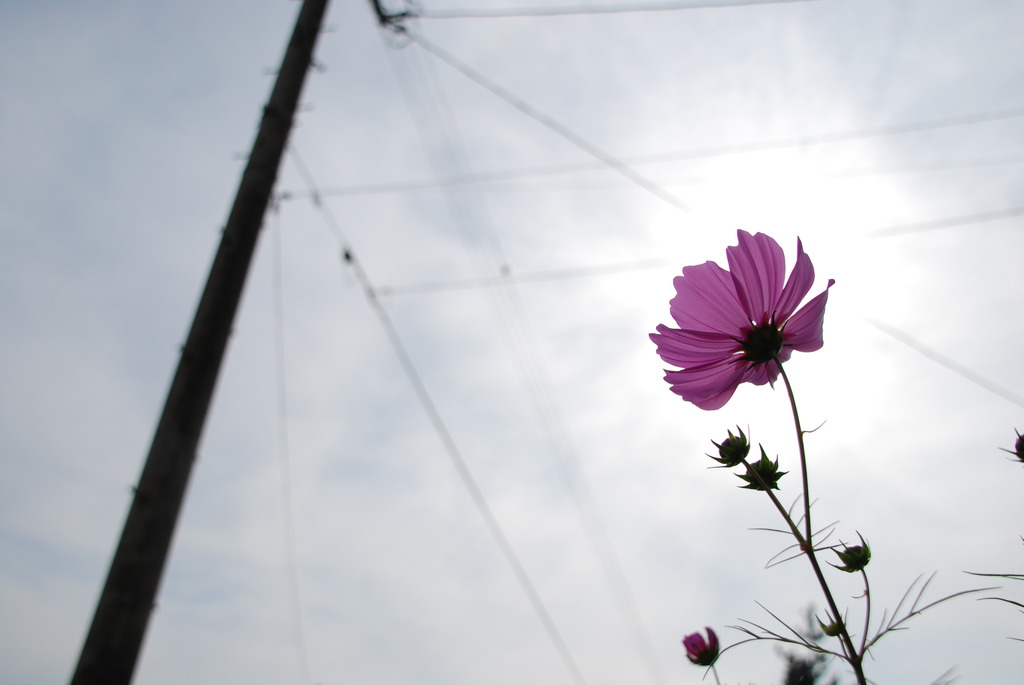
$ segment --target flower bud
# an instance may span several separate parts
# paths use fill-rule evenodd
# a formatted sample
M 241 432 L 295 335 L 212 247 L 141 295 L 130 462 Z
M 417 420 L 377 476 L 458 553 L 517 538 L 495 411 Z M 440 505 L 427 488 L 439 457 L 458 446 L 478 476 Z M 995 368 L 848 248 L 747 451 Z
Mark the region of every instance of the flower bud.
M 737 426 L 739 435 L 735 436 L 728 430 L 728 437 L 721 444 L 711 441 L 718 449 L 719 456 L 707 455 L 719 463 L 723 467 L 731 468 L 742 463 L 749 453 L 750 447 L 747 438 L 741 429 Z
M 1014 455 L 1019 461 L 1024 462 L 1024 436 L 1022 436 L 1020 432 L 1015 429 L 1017 436 L 1013 451 L 1004 448 L 1000 448 L 1001 450 Z
M 869 547 L 860 534 L 858 532 L 862 545 L 844 546 L 844 550 L 833 549 L 839 558 L 843 565 L 839 566 L 832 564 L 832 566 L 842 571 L 850 573 L 858 572 L 864 569 L 870 561 L 871 557 L 871 552 Z
M 692 663 L 702 666 L 711 666 L 715 661 L 719 654 L 719 644 L 718 639 L 715 633 L 710 627 L 706 627 L 708 639 L 706 640 L 699 632 L 688 635 L 681 641 L 687 653 L 687 656 Z
M 832 637 L 836 637 L 840 635 L 842 631 L 842 624 L 838 622 L 831 622 L 827 625 L 819 619 L 817 620 L 822 631 L 825 635 Z
M 748 484 L 740 487 L 744 489 L 761 490 L 778 489 L 778 480 L 787 473 L 778 471 L 778 458 L 773 462 L 767 456 L 763 447 L 759 445 L 762 455 L 759 461 L 747 464 L 747 473 L 736 475 Z

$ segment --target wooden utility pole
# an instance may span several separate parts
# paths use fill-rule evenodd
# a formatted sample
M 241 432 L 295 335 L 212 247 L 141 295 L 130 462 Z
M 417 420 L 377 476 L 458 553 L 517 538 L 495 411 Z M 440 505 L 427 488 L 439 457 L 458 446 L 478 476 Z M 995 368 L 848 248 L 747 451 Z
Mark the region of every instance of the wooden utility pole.
M 119 542 L 72 680 L 72 685 L 126 685 L 130 683 L 157 592 L 213 392 L 257 240 L 276 179 L 302 89 L 326 8 L 327 0 L 304 0 L 243 175 L 175 374 Z

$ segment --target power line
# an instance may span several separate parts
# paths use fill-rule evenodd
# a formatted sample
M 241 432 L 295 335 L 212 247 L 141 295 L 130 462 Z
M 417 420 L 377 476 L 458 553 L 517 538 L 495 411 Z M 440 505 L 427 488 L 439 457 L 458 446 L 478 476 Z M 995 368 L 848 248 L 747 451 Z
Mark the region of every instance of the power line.
M 678 209 L 689 212 L 689 206 L 680 199 L 662 188 L 650 179 L 637 172 L 624 162 L 612 156 L 556 120 L 542 112 L 419 34 L 407 32 L 411 40 L 455 69 L 471 80 L 497 96 L 522 113 L 545 126 L 608 167 L 621 174 L 640 187 Z
M 536 166 L 514 169 L 486 171 L 462 174 L 455 174 L 440 178 L 436 178 L 369 184 L 327 187 L 320 190 L 323 196 L 338 196 L 404 192 L 463 186 L 526 178 L 570 174 L 605 168 L 605 164 L 601 162 L 582 161 L 580 162 L 555 165 Z
M 1024 107 L 1002 109 L 907 123 L 781 138 L 761 141 L 720 145 L 674 152 L 652 154 L 640 157 L 628 158 L 628 162 L 633 165 L 676 161 L 797 147 L 801 147 L 904 134 L 1005 120 L 1024 117 Z
M 882 126 L 728 144 L 680 150 L 663 153 L 622 157 L 621 163 L 630 167 L 646 166 L 686 160 L 701 159 L 844 142 L 862 139 L 900 135 L 1000 121 L 1024 117 L 1024 107 L 978 112 L 965 115 Z M 450 175 L 440 178 L 321 188 L 319 192 L 324 196 L 337 196 L 411 191 L 535 177 L 571 174 L 604 168 L 608 165 L 602 161 L 581 160 L 577 162 L 553 165 L 545 165 Z M 923 164 L 917 170 L 937 170 L 1024 162 L 1024 156 L 1009 156 Z M 872 172 L 856 171 L 852 175 Z
M 987 211 L 939 219 L 893 225 L 869 231 L 867 235 L 874 238 L 888 237 L 935 230 L 949 227 L 967 225 L 999 220 L 1024 215 L 1024 206 L 1017 206 L 999 210 Z
M 405 181 L 372 183 L 327 187 L 319 190 L 323 197 L 341 197 L 429 191 L 443 189 L 460 188 L 469 192 L 494 193 L 575 192 L 598 190 L 620 190 L 624 188 L 637 189 L 635 183 L 619 176 L 590 181 L 567 180 L 560 185 L 549 181 L 541 185 L 529 182 L 515 183 L 515 179 L 559 175 L 565 175 L 603 168 L 595 166 L 581 169 L 572 164 L 564 167 L 536 167 L 524 170 L 511 170 L 507 172 L 476 172 L 473 179 L 453 176 Z M 700 185 L 706 183 L 706 179 L 689 175 L 661 181 L 659 185 L 663 188 Z M 284 194 L 288 198 L 306 196 L 306 191 L 290 191 Z
M 310 670 L 298 573 L 298 566 L 295 539 L 294 512 L 291 482 L 291 473 L 288 428 L 288 414 L 284 325 L 282 248 L 279 205 L 274 206 L 275 226 L 272 232 L 273 244 L 273 281 L 274 301 L 273 312 L 275 332 L 274 340 L 275 352 L 277 406 L 278 414 L 278 445 L 286 566 L 292 617 L 292 630 L 302 683 L 313 683 Z
M 604 167 L 588 162 L 559 165 L 539 166 L 450 176 L 440 179 L 435 178 L 326 187 L 319 190 L 322 197 L 340 197 L 424 191 L 455 187 L 466 187 L 483 192 L 556 192 L 619 188 L 624 186 L 607 183 L 577 184 L 558 186 L 548 183 L 542 186 L 531 184 L 514 185 L 507 182 L 515 180 L 582 173 Z M 999 156 L 943 160 L 876 166 L 857 167 L 841 170 L 823 172 L 823 176 L 830 178 L 845 178 L 952 171 L 1024 164 L 1024 155 Z M 705 183 L 705 178 L 688 176 L 661 183 L 662 188 L 677 185 L 693 186 Z M 290 191 L 281 194 L 286 198 L 306 196 L 306 191 Z M 653 162 L 631 162 L 629 158 L 623 159 L 632 166 L 642 166 Z M 492 185 L 486 189 L 473 187 L 482 184 Z
M 466 490 L 502 553 L 506 561 L 534 609 L 548 636 L 574 681 L 579 685 L 586 685 L 587 682 L 540 595 L 490 507 L 483 492 L 478 485 L 418 372 L 391 319 L 374 294 L 373 288 L 355 257 L 350 251 L 344 254 L 344 261 L 360 282 L 371 306 L 378 318 L 405 374 L 444 447 Z
M 873 319 L 867 319 L 869 323 L 883 332 L 898 340 L 936 363 L 977 385 L 1019 406 L 1024 408 L 1024 398 L 984 377 L 980 374 L 931 348 L 897 328 Z
M 712 9 L 745 6 L 767 5 L 814 1 L 815 0 L 723 0 L 719 2 L 676 1 L 640 2 L 627 4 L 592 6 L 561 6 L 521 8 L 476 8 L 445 10 L 425 10 L 411 11 L 410 16 L 418 18 L 432 19 L 505 18 L 538 17 L 656 12 L 703 9 Z
M 504 279 L 497 287 L 485 289 L 497 326 L 502 332 L 499 339 L 514 362 L 536 418 L 575 504 L 612 593 L 640 655 L 644 657 L 654 679 L 664 685 L 668 680 L 630 592 L 592 495 L 585 481 L 557 411 L 557 407 L 528 322 L 527 311 L 513 282 Z M 422 58 L 419 63 L 431 88 L 429 95 L 438 114 L 437 118 L 420 116 L 412 97 L 416 81 L 405 77 L 405 72 L 396 68 L 396 74 L 421 133 L 425 147 L 438 175 L 444 177 L 469 166 L 467 152 L 461 148 L 457 121 L 449 106 L 432 60 Z M 496 269 L 505 275 L 508 262 L 486 213 L 486 205 L 478 203 L 473 212 L 469 202 L 475 198 L 464 193 L 445 193 L 453 221 L 460 227 L 485 273 Z M 439 130 L 440 137 L 432 140 L 431 135 Z M 426 124 L 437 121 L 433 129 Z
M 628 263 L 610 264 L 515 274 L 507 273 L 500 276 L 468 279 L 458 279 L 390 286 L 381 286 L 377 288 L 378 295 L 388 296 L 483 288 L 495 288 L 517 283 L 552 281 L 613 274 L 639 270 L 658 268 L 668 265 L 668 260 L 642 260 Z
M 578 685 L 588 685 L 586 681 L 552 617 L 492 510 L 430 394 L 387 311 L 382 305 L 368 275 L 355 255 L 350 243 L 346 240 L 338 222 L 327 205 L 321 203 L 317 206 L 339 244 L 343 265 L 353 273 L 368 303 L 379 321 L 405 375 L 436 433 L 460 480 L 517 581 L 527 598 L 574 682 Z M 292 145 L 289 151 L 311 192 L 317 195 L 316 185 L 308 169 Z
M 940 160 L 928 162 L 915 162 L 903 164 L 877 167 L 854 168 L 835 172 L 828 173 L 827 177 L 840 178 L 900 174 L 937 172 L 1020 164 L 1024 163 L 1024 155 L 1008 155 L 1006 156 L 983 157 L 962 159 Z

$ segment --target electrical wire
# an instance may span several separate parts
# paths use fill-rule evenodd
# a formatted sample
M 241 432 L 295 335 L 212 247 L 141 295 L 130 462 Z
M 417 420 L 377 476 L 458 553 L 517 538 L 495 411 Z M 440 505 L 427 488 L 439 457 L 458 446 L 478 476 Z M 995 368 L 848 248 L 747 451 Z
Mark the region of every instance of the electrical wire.
M 578 685 L 587 685 L 587 682 L 539 593 L 500 524 L 419 373 L 390 316 L 380 301 L 369 277 L 342 231 L 340 225 L 326 204 L 320 203 L 316 205 L 339 245 L 342 263 L 354 276 L 390 343 L 400 366 L 441 443 L 467 493 L 542 625 L 547 635 L 572 679 Z M 319 196 L 316 183 L 294 146 L 290 145 L 289 153 L 314 198 Z
M 287 383 L 284 326 L 282 247 L 279 206 L 275 201 L 273 208 L 274 224 L 272 232 L 272 251 L 273 311 L 278 429 L 278 445 L 285 555 L 291 612 L 292 633 L 302 683 L 312 683 L 303 616 L 295 538 L 294 511 L 292 495 L 288 423 Z
M 994 113 L 956 117 L 933 121 L 832 133 L 724 146 L 649 156 L 638 160 L 615 159 L 611 157 L 553 119 L 544 114 L 421 36 L 406 32 L 412 41 L 528 116 L 543 124 L 595 158 L 597 162 L 562 166 L 556 172 L 550 168 L 533 168 L 532 173 L 559 173 L 605 167 L 615 170 L 636 185 L 677 206 L 672 200 L 660 194 L 668 192 L 656 184 L 653 189 L 643 182 L 653 183 L 630 168 L 636 164 L 652 164 L 689 159 L 840 142 L 862 138 L 902 134 L 939 128 L 974 124 L 1024 115 L 1024 109 L 1020 108 Z M 438 173 L 438 180 L 408 182 L 403 190 L 471 184 L 509 177 L 517 172 L 493 172 L 489 174 L 457 174 L 446 168 L 447 173 Z M 514 291 L 512 280 L 502 277 L 486 278 L 438 284 L 421 284 L 422 292 L 458 287 L 490 287 L 499 291 L 506 290 Z M 362 192 L 393 192 L 394 186 L 379 184 L 372 187 L 363 185 Z M 490 255 L 500 267 L 507 266 L 499 250 Z M 466 223 L 469 212 L 462 207 L 454 212 L 462 217 L 457 222 Z M 519 308 L 514 294 L 504 294 L 509 301 L 505 306 Z M 377 288 L 376 295 L 395 294 L 396 290 Z M 333 194 L 332 189 L 322 189 L 317 196 Z M 551 414 L 545 409 L 540 412 L 547 415 L 546 421 L 552 421 Z M 522 371 L 524 375 L 539 373 L 536 369 Z M 415 292 L 418 286 L 412 286 L 410 292 Z
M 576 460 L 558 411 L 544 367 L 536 350 L 537 346 L 528 323 L 527 311 L 514 284 L 504 278 L 496 288 L 484 289 L 501 334 L 499 338 L 513 361 L 531 402 L 531 406 L 576 506 L 614 598 L 625 620 L 623 627 L 629 630 L 639 654 L 644 657 L 654 679 L 660 683 L 667 683 L 667 678 L 628 587 L 594 500 Z M 425 117 L 417 110 L 413 95 L 418 80 L 410 78 L 397 66 L 395 72 L 428 151 L 445 151 L 443 158 L 436 153 L 430 156 L 437 175 L 443 178 L 471 167 L 461 145 L 456 122 L 431 61 L 424 59 L 418 63 L 430 88 L 429 96 L 437 113 L 437 118 Z M 460 228 L 475 252 L 482 271 L 507 273 L 508 264 L 499 242 L 479 198 L 460 193 L 446 193 L 454 224 Z M 478 203 L 471 209 L 468 203 L 472 198 Z
M 1018 406 L 1024 407 L 1024 398 L 1010 390 L 1005 388 L 986 378 L 980 374 L 931 348 L 897 328 L 883 322 L 869 318 L 867 320 L 871 325 L 915 350 L 932 361 L 957 374 L 974 384 L 1005 399 Z
M 856 140 L 907 134 L 994 122 L 1024 117 L 1024 108 L 1017 108 L 977 112 L 959 116 L 865 128 L 688 149 L 655 154 L 623 157 L 620 161 L 629 168 L 687 160 L 702 159 L 845 142 Z M 536 177 L 578 173 L 607 167 L 603 161 L 584 160 L 571 163 L 457 174 L 438 179 L 424 179 L 348 186 L 326 187 L 318 191 L 324 196 L 334 196 L 400 192 Z M 949 168 L 1021 163 L 1024 157 L 1010 156 L 933 163 L 921 165 L 920 170 L 939 170 Z M 852 175 L 865 175 L 872 172 L 859 170 Z M 880 173 L 891 173 L 885 169 Z
M 867 235 L 873 238 L 889 237 L 935 230 L 948 227 L 968 225 L 999 220 L 1024 215 L 1024 206 L 1017 206 L 998 210 L 979 212 L 952 217 L 894 225 L 869 231 Z
M 558 169 L 552 170 L 540 169 L 535 175 L 514 170 L 509 173 L 506 180 L 504 172 L 497 172 L 487 179 L 487 172 L 479 172 L 479 179 L 462 179 L 455 177 L 443 179 L 426 179 L 327 187 L 319 191 L 325 196 L 336 197 L 418 192 L 454 188 L 464 189 L 468 192 L 497 193 L 579 192 L 630 189 L 638 189 L 634 183 L 620 176 L 592 180 L 580 179 L 575 180 L 569 179 L 560 184 L 549 181 L 540 184 L 527 181 L 515 184 L 515 178 L 528 178 L 538 176 L 579 173 L 587 169 Z M 707 182 L 704 178 L 688 175 L 660 181 L 659 185 L 664 188 L 698 186 Z M 303 197 L 306 191 L 286 191 L 295 197 Z
M 581 278 L 665 267 L 669 262 L 665 260 L 643 260 L 629 263 L 599 265 L 569 269 L 563 269 L 516 274 L 506 273 L 496 277 L 487 277 L 468 279 L 458 279 L 390 286 L 378 286 L 377 291 L 378 295 L 383 296 L 429 293 L 456 290 L 499 287 L 519 283 L 562 280 L 576 278 Z
M 1024 106 L 998 110 L 991 110 L 929 120 L 806 135 L 742 143 L 729 144 L 628 158 L 628 164 L 635 165 L 677 161 L 762 151 L 845 142 L 855 140 L 922 132 L 926 131 L 1007 120 L 1024 117 Z
M 539 17 L 658 12 L 764 5 L 785 4 L 814 1 L 815 0 L 722 0 L 718 2 L 697 2 L 682 0 L 656 2 L 639 2 L 627 4 L 587 6 L 544 6 L 525 8 L 476 8 L 441 10 L 417 10 L 410 16 L 427 19 L 507 18 Z
M 679 198 L 661 187 L 650 179 L 631 168 L 628 164 L 612 156 L 568 127 L 542 112 L 460 60 L 436 44 L 417 33 L 407 32 L 413 42 L 440 59 L 474 82 L 492 93 L 522 113 L 540 123 L 556 133 L 606 166 L 627 178 L 638 186 L 678 209 L 687 212 L 691 211 L 689 206 Z
M 843 178 L 886 175 L 951 171 L 1020 164 L 1024 163 L 1024 155 L 1007 155 L 1002 156 L 969 158 L 910 163 L 877 167 L 853 168 L 841 171 L 831 172 L 825 175 L 834 178 Z

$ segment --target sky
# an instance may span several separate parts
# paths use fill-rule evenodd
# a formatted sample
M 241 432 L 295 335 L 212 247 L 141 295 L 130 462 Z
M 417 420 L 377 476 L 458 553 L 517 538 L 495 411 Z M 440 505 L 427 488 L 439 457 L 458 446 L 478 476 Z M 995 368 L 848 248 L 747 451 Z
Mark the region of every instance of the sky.
M 1022 218 L 1024 176 L 1023 5 L 1013 0 L 820 0 L 651 11 L 666 3 L 421 0 L 401 36 L 378 27 L 369 1 L 331 2 L 271 211 L 263 230 L 134 682 L 149 685 L 189 682 L 545 685 L 711 683 L 685 657 L 680 638 L 710 625 L 731 645 L 745 621 L 776 627 L 769 612 L 796 626 L 823 600 L 803 559 L 769 564 L 787 544 L 772 504 L 704 456 L 737 425 L 788 471 L 778 496 L 789 505 L 799 493 L 795 435 L 783 386 L 743 386 L 723 409 L 707 413 L 671 394 L 648 334 L 669 319 L 672 279 L 685 265 L 723 260 L 739 229 L 773 235 L 793 261 L 798 236 L 815 265 L 817 294 L 832 277 L 822 349 L 787 363 L 805 429 L 816 524 L 836 523 L 832 541 L 869 541 L 873 626 L 917 578 L 935 574 L 924 601 L 988 584 L 966 572 L 1022 572 L 1021 466 L 1005 453 L 1024 424 Z M 67 681 L 72 672 L 272 80 L 299 5 L 285 0 L 32 2 L 0 2 L 0 584 L 0 682 L 28 685 Z M 965 597 L 935 607 L 879 642 L 865 668 L 874 683 L 931 683 L 949 671 L 964 685 L 1019 683 L 1024 621 L 1015 606 Z M 781 683 L 785 663 L 776 645 L 763 641 L 725 653 L 717 669 L 723 683 Z M 857 577 L 828 572 L 854 627 L 864 620 Z M 454 17 L 467 9 L 518 10 L 529 17 Z M 992 594 L 1024 602 L 1024 586 L 1007 581 Z M 554 6 L 590 9 L 590 14 L 544 14 Z M 595 13 L 607 6 L 649 11 Z

